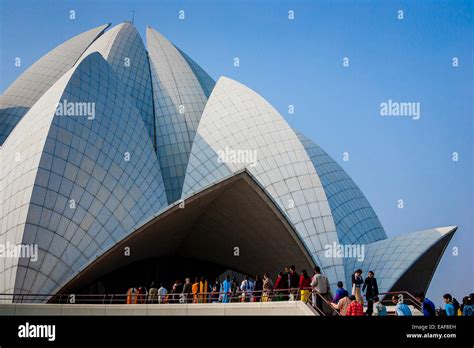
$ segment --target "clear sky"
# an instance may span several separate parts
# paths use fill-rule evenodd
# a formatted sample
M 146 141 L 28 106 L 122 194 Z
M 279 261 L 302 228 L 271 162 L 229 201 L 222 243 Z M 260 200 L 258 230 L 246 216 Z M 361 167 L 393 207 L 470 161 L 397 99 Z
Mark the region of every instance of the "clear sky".
M 60 43 L 88 29 L 106 23 L 116 24 L 131 19 L 134 10 L 135 25 L 144 39 L 145 25 L 151 25 L 194 59 L 216 80 L 223 75 L 240 81 L 259 93 L 278 109 L 288 122 L 320 145 L 343 166 L 363 191 L 373 206 L 389 236 L 435 227 L 457 225 L 459 229 L 448 247 L 433 279 L 428 295 L 440 306 L 442 293 L 450 292 L 460 299 L 469 292 L 474 292 L 473 225 L 474 202 L 473 143 L 473 36 L 473 1 L 378 1 L 216 1 L 120 1 L 104 0 L 66 1 L 0 0 L 0 88 L 2 92 L 29 66 Z M 418 121 L 407 117 L 381 117 L 379 104 L 388 100 L 420 103 L 421 116 Z M 240 68 L 233 67 L 233 57 L 240 57 Z M 22 59 L 22 67 L 14 67 L 15 56 Z M 295 20 L 288 20 L 288 10 L 295 10 Z M 288 115 L 288 104 L 295 105 L 295 114 Z M 76 11 L 76 20 L 69 20 L 69 10 Z M 178 10 L 185 10 L 185 21 L 178 18 Z M 349 67 L 343 67 L 343 57 L 349 57 Z M 453 57 L 458 57 L 459 67 L 452 67 Z M 397 208 L 399 198 L 404 200 L 404 209 Z M 349 161 L 342 161 L 344 151 L 349 153 Z M 459 154 L 458 162 L 452 160 L 453 151 Z M 403 9 L 404 20 L 396 18 Z M 458 248 L 456 257 L 453 248 Z

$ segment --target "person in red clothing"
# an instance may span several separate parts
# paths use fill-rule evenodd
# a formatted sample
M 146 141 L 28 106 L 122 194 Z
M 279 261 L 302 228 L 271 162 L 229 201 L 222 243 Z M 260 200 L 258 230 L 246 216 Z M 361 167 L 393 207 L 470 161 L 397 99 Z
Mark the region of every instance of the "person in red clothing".
M 348 306 L 346 312 L 346 316 L 364 316 L 363 307 L 356 299 L 357 298 L 353 295 L 352 295 L 348 298 L 350 298 L 351 302 Z
M 299 283 L 299 287 L 301 295 L 301 301 L 306 302 L 308 301 L 310 292 L 311 283 L 311 279 L 308 275 L 305 269 L 301 273 Z
M 279 273 L 275 282 L 275 290 L 278 289 L 283 289 L 282 284 L 283 286 L 283 272 L 279 272 Z
M 284 276 L 283 272 L 279 272 L 277 279 L 276 279 L 274 287 L 275 291 L 275 299 L 276 301 L 280 301 L 284 300 L 284 293 L 283 291 L 279 291 L 277 290 L 286 289 L 287 287 L 287 285 L 285 283 Z

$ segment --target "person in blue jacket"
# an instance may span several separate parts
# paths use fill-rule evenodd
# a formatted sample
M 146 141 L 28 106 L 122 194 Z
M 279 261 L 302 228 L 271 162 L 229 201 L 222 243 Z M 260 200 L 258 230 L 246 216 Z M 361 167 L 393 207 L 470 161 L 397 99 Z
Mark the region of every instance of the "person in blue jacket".
M 420 292 L 415 295 L 415 298 L 421 303 L 422 307 L 422 311 L 424 316 L 431 317 L 436 315 L 435 306 L 433 302 L 427 298 L 425 296 L 424 292 Z
M 456 315 L 456 311 L 454 305 L 452 301 L 452 295 L 450 294 L 444 294 L 443 297 L 445 303 L 445 307 L 446 315 L 449 316 L 454 316 Z
M 473 316 L 473 309 L 472 300 L 470 296 L 466 296 L 463 298 L 462 311 L 462 315 L 465 316 Z
M 225 303 L 229 303 L 229 297 L 231 293 L 231 286 L 230 275 L 227 275 L 222 285 L 222 291 L 223 293 L 222 298 L 222 302 Z
M 411 310 L 410 309 L 407 305 L 403 303 L 403 298 L 395 295 L 393 296 L 392 297 L 392 303 L 396 305 L 395 310 L 396 317 L 397 316 L 412 316 Z
M 333 303 L 337 304 L 339 300 L 347 296 L 349 296 L 348 291 L 344 289 L 342 280 L 337 282 L 337 287 L 335 295 L 333 301 Z

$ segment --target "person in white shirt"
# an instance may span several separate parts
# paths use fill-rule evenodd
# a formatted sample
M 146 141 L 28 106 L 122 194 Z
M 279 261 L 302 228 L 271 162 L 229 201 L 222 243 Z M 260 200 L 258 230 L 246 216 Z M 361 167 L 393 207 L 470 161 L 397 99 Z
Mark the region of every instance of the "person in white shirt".
M 317 265 L 314 269 L 314 274 L 312 278 L 311 284 L 313 293 L 312 294 L 312 300 L 314 305 L 322 311 L 323 309 L 323 301 L 322 297 L 326 298 L 328 294 L 329 290 L 329 284 L 328 279 L 325 275 L 321 274 L 321 269 Z M 321 296 L 318 296 L 317 291 Z
M 242 302 L 247 302 L 251 300 L 251 298 L 254 288 L 254 284 L 248 276 L 245 276 L 245 277 L 241 284 L 240 289 L 242 292 Z

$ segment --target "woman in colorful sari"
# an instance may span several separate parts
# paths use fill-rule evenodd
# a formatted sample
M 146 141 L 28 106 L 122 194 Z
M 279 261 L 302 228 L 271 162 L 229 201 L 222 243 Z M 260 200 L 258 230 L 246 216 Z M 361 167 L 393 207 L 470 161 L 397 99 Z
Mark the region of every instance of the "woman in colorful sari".
M 263 291 L 262 302 L 266 302 L 271 301 L 271 297 L 273 290 L 274 287 L 273 282 L 267 273 L 264 274 L 263 287 Z
M 199 284 L 199 303 L 206 303 L 207 301 L 207 296 L 208 290 L 209 288 L 207 279 L 204 279 L 204 277 L 201 277 L 201 280 Z
M 136 304 L 137 302 L 136 289 L 134 288 L 129 288 L 127 291 L 126 304 Z
M 199 281 L 197 277 L 196 276 L 195 281 L 192 286 L 193 302 L 194 303 L 198 303 L 198 299 L 199 285 Z

